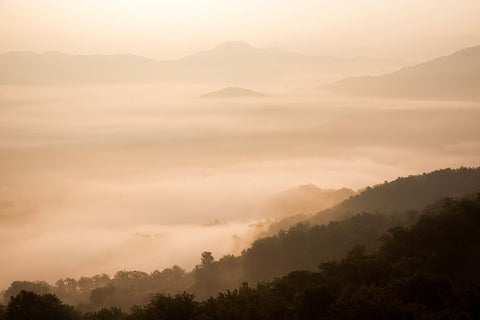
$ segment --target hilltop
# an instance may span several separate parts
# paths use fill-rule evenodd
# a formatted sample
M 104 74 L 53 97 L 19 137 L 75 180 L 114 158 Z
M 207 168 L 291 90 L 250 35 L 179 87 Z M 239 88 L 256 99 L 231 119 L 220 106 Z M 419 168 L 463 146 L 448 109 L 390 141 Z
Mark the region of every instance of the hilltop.
M 253 97 L 265 97 L 266 95 L 262 93 L 248 89 L 244 88 L 236 87 L 226 87 L 216 91 L 210 92 L 205 94 L 200 97 L 203 98 L 232 98 Z

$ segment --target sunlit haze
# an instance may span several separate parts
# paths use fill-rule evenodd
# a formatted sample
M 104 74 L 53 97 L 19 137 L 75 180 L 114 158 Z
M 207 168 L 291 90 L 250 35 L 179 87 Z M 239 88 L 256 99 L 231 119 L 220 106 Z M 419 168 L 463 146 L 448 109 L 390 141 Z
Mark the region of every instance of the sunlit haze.
M 343 56 L 347 57 L 368 56 L 402 59 L 416 61 L 451 52 L 459 48 L 477 45 L 480 35 L 479 2 L 471 0 L 451 1 L 378 0 L 358 1 L 351 0 L 331 1 L 300 0 L 296 1 L 284 1 L 262 0 L 258 1 L 212 0 L 203 1 L 187 0 L 170 1 L 166 0 L 42 0 L 1 0 L 0 5 L 0 50 L 62 51 L 79 54 L 114 53 L 131 53 L 159 59 L 174 59 L 228 40 L 242 40 L 259 47 L 278 47 L 310 54 Z
M 317 272 L 321 262 L 343 258 L 352 246 L 360 243 L 373 253 L 390 227 L 414 225 L 424 207 L 436 209 L 441 198 L 471 196 L 479 191 L 480 137 L 480 1 L 396 0 L 342 1 L 205 0 L 0 0 L 0 286 L 5 304 L 25 286 L 44 285 L 64 301 L 85 311 L 114 306 L 123 308 L 146 303 L 154 293 L 194 292 L 199 300 L 248 282 L 252 285 L 302 268 Z M 122 284 L 120 270 L 140 270 L 161 278 L 148 290 Z M 294 233 L 323 232 L 328 235 L 321 248 L 310 251 L 294 242 Z M 304 255 L 274 264 L 265 254 L 256 254 L 257 250 L 283 255 L 284 250 Z M 106 290 L 105 299 L 96 301 L 95 290 Z M 103 274 L 109 275 L 79 282 L 71 280 Z M 268 236 L 273 238 L 251 248 L 257 239 Z M 205 276 L 205 270 L 214 270 L 217 278 Z M 308 229 L 312 225 L 332 222 L 329 226 Z M 299 222 L 307 222 L 288 233 L 284 232 Z M 62 286 L 69 281 L 75 284 L 69 292 Z M 279 240 L 278 250 L 264 249 Z M 343 220 L 368 211 L 353 222 Z M 462 168 L 429 174 L 425 173 L 448 168 Z M 25 282 L 41 280 L 50 284 Z

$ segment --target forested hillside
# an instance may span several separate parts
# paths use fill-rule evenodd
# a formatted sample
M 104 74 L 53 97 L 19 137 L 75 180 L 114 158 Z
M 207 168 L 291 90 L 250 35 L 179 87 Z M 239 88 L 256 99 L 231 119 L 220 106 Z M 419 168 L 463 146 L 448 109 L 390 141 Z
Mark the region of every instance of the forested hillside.
M 307 319 L 478 319 L 480 315 L 480 232 L 480 193 L 476 199 L 444 200 L 443 209 L 423 215 L 413 227 L 399 227 L 391 229 L 381 240 L 383 244 L 373 253 L 369 254 L 364 246 L 354 246 L 343 260 L 320 262 L 316 271 L 295 271 L 281 278 L 251 286 L 245 283 L 234 290 L 224 292 L 203 301 L 196 301 L 194 295 L 185 293 L 172 296 L 156 295 L 146 305 L 134 307 L 127 313 L 113 307 L 83 314 L 71 307 L 65 305 L 52 294 L 39 295 L 24 291 L 11 298 L 7 306 L 0 309 L 0 320 L 35 319 L 133 319 Z M 204 264 L 212 263 L 206 254 Z
M 111 278 L 105 274 L 77 279 L 67 278 L 58 280 L 54 286 L 44 282 L 15 281 L 3 294 L 4 302 L 8 303 L 9 299 L 24 290 L 39 294 L 54 293 L 65 302 L 76 306 L 83 311 L 92 311 L 104 307 L 116 306 L 128 310 L 132 305 L 145 303 L 156 293 L 169 294 L 173 295 L 184 291 L 194 294 L 198 300 L 206 299 L 220 292 L 235 288 L 246 282 L 252 285 L 299 270 L 315 271 L 324 262 L 343 258 L 356 245 L 362 246 L 367 254 L 376 251 L 381 243 L 379 239 L 387 234 L 390 228 L 404 228 L 416 223 L 421 213 L 433 216 L 441 210 L 444 201 L 439 199 L 446 196 L 456 197 L 467 194 L 472 199 L 480 189 L 480 168 L 461 168 L 455 170 L 447 169 L 417 176 L 402 178 L 366 189 L 358 195 L 351 197 L 332 209 L 322 212 L 306 222 L 298 224 L 273 236 L 258 239 L 239 256 L 227 255 L 217 260 L 210 252 L 206 251 L 201 255 L 199 264 L 190 273 L 177 266 L 161 271 L 155 271 L 150 274 L 138 271 L 119 271 Z M 323 215 L 329 215 L 333 220 L 326 224 L 314 224 Z

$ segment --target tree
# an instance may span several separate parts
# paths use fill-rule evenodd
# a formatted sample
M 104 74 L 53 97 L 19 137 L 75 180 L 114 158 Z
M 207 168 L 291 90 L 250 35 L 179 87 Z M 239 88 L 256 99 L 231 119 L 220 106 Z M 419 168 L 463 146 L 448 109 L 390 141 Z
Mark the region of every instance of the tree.
M 6 318 L 6 309 L 4 305 L 0 305 L 0 320 L 5 320 Z
M 61 296 L 66 295 L 71 295 L 76 293 L 77 291 L 77 282 L 75 279 L 67 277 L 68 278 L 63 279 L 63 278 L 58 280 L 55 284 Z
M 106 309 L 108 308 L 103 308 L 98 311 L 94 312 L 89 312 L 83 315 L 82 320 L 121 320 L 126 319 L 126 314 L 119 309 L 118 308 L 114 308 Z
M 9 302 L 11 297 L 16 296 L 22 291 L 27 291 L 36 293 L 41 294 L 50 293 L 52 289 L 50 285 L 44 281 L 37 281 L 33 282 L 27 281 L 13 281 L 10 286 L 3 294 L 4 299 L 5 303 Z
M 215 260 L 211 252 L 206 251 L 202 253 L 201 258 L 201 265 L 202 267 L 206 267 L 211 265 L 213 264 Z
M 63 304 L 54 294 L 47 294 L 39 295 L 32 292 L 22 291 L 16 296 L 11 298 L 7 307 L 6 320 L 71 320 L 80 318 L 79 314 L 74 311 L 73 307 Z
M 155 295 L 149 304 L 143 307 L 137 307 L 132 310 L 131 319 L 154 320 L 189 320 L 194 318 L 199 312 L 199 303 L 195 301 L 194 296 L 185 292 L 184 293 L 173 296 Z
M 104 305 L 108 299 L 109 299 L 115 294 L 116 290 L 116 289 L 113 285 L 109 285 L 109 286 L 101 288 L 97 288 L 91 291 L 90 296 L 90 301 L 93 305 L 98 306 Z
M 93 279 L 89 277 L 82 277 L 78 280 L 77 284 L 79 288 L 82 293 L 86 293 L 93 289 L 95 284 Z

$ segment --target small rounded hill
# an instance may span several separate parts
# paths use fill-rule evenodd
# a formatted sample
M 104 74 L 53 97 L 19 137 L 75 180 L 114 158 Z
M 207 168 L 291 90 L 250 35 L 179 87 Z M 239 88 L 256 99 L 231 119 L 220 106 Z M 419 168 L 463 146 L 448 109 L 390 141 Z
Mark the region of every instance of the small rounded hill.
M 201 96 L 201 98 L 227 98 L 260 97 L 265 97 L 266 95 L 262 93 L 254 91 L 249 89 L 237 87 L 226 87 L 220 90 L 207 93 Z

